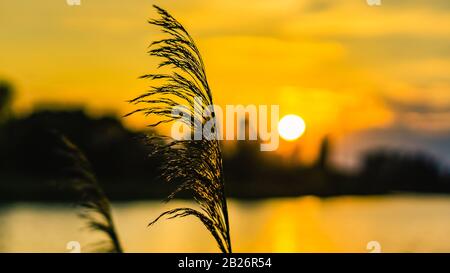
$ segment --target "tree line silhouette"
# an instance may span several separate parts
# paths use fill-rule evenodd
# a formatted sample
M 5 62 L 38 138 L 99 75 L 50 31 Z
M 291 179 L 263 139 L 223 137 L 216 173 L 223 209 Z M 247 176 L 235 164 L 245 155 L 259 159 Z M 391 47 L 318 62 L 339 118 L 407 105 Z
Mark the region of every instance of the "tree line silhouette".
M 85 154 L 108 196 L 113 200 L 131 200 L 166 197 L 176 186 L 159 181 L 158 168 L 164 168 L 162 158 L 148 157 L 152 150 L 144 141 L 144 132 L 134 132 L 127 129 L 118 118 L 111 116 L 95 118 L 89 116 L 81 109 L 56 110 L 52 109 L 41 109 L 23 117 L 12 116 L 9 105 L 14 94 L 8 84 L 1 83 L 0 91 L 0 201 L 64 201 L 71 196 L 58 188 L 58 181 L 68 164 L 58 153 L 58 135 L 64 135 L 79 147 Z M 259 144 L 252 141 L 236 141 L 234 152 L 224 154 L 224 171 L 227 182 L 227 196 L 239 198 L 258 198 L 309 195 L 325 196 L 383 194 L 398 192 L 437 193 L 450 193 L 450 176 L 448 170 L 444 168 L 433 158 L 424 154 L 390 150 L 373 150 L 364 156 L 361 169 L 354 173 L 347 173 L 329 164 L 329 155 L 332 151 L 329 139 L 324 138 L 319 157 L 313 167 L 299 164 L 286 164 L 272 156 L 268 157 L 259 151 Z

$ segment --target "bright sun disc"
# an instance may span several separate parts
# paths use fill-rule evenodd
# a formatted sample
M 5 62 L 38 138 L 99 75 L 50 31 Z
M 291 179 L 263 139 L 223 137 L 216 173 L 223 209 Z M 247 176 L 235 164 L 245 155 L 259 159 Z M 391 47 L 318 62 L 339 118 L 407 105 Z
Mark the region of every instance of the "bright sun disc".
M 281 137 L 286 140 L 291 141 L 292 141 L 300 137 L 304 132 L 306 127 L 305 124 L 304 120 L 300 117 L 296 115 L 291 114 L 285 116 L 279 121 L 278 126 L 278 131 Z

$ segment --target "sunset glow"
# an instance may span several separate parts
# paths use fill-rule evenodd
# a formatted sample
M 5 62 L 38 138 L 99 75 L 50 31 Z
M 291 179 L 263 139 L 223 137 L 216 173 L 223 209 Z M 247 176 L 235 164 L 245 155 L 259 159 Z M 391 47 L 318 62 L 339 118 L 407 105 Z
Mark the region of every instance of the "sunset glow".
M 153 16 L 151 4 L 164 5 L 188 27 L 202 53 L 215 104 L 224 106 L 229 104 L 280 105 L 280 112 L 287 115 L 301 109 L 301 115 L 308 127 L 308 134 L 302 137 L 303 148 L 298 150 L 301 160 L 313 162 L 318 154 L 321 138 L 330 136 L 340 143 L 348 143 L 347 137 L 382 129 L 394 133 L 400 125 L 406 135 L 423 132 L 442 139 L 449 131 L 450 117 L 448 110 L 450 89 L 448 43 L 450 24 L 448 9 L 440 9 L 436 0 L 404 4 L 387 2 L 380 7 L 371 7 L 363 1 L 265 1 L 252 0 L 244 5 L 239 1 L 132 1 L 125 6 L 119 1 L 88 1 L 77 7 L 68 6 L 64 1 L 29 1 L 4 1 L 0 5 L 2 11 L 0 49 L 3 53 L 0 77 L 11 81 L 17 90 L 12 110 L 20 114 L 27 114 L 39 105 L 55 104 L 69 106 L 82 106 L 91 114 L 98 116 L 113 113 L 120 117 L 134 108 L 125 101 L 148 88 L 148 82 L 136 79 L 141 75 L 155 72 L 158 60 L 145 55 L 149 41 L 163 36 L 160 32 L 146 24 L 146 18 Z M 139 115 L 123 119 L 126 126 L 133 129 L 141 129 L 154 121 Z M 358 150 L 369 145 L 367 137 L 355 139 L 340 150 Z M 442 148 L 432 148 L 438 153 L 442 153 Z M 289 144 L 285 142 L 286 155 Z M 15 14 L 23 14 L 19 19 Z
M 367 0 L 151 0 L 59 0 L 55 1 L 1 0 L 0 5 L 0 198 L 0 253 L 147 253 L 143 262 L 152 268 L 164 268 L 175 272 L 258 271 L 285 271 L 328 265 L 335 271 L 338 262 L 316 262 L 297 253 L 450 253 L 450 47 L 450 0 L 417 0 L 401 1 Z M 343 259 L 340 264 L 359 269 Z M 208 252 L 223 252 L 223 258 Z

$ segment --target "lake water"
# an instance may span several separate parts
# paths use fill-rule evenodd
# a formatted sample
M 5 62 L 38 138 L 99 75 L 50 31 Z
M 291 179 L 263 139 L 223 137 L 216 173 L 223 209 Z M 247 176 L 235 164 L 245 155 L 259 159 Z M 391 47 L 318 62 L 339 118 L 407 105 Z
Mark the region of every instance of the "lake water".
M 363 197 L 343 197 L 324 199 L 309 197 L 278 199 L 249 202 L 230 200 L 229 204 L 233 250 L 237 252 L 369 252 L 366 245 L 371 241 L 378 241 L 382 252 L 450 252 L 450 197 L 442 196 L 401 196 Z M 80 241 L 82 252 L 88 251 L 100 236 L 96 233 L 86 229 L 83 221 L 78 218 L 76 208 L 64 205 L 52 205 L 25 203 L 0 206 L 0 252 L 68 252 L 66 246 L 69 241 Z M 177 201 L 167 204 L 152 201 L 146 202 L 117 203 L 113 206 L 116 225 L 126 252 L 217 252 L 217 248 L 211 236 L 196 219 L 190 218 L 162 221 L 151 227 L 147 227 L 148 222 L 165 209 L 189 205 L 187 201 Z

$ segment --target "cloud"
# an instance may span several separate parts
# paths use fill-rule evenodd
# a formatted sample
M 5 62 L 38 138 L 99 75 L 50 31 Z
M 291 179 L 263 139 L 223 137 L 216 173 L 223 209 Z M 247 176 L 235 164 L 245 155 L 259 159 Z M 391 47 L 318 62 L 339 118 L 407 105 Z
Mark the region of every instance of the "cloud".
M 361 159 L 366 152 L 377 149 L 388 149 L 413 152 L 426 154 L 436 158 L 442 165 L 450 168 L 450 131 L 444 134 L 419 133 L 403 126 L 400 124 L 395 124 L 387 128 L 379 129 L 371 129 L 358 132 L 347 136 L 339 140 L 336 144 L 335 151 L 333 157 L 333 161 L 346 168 L 353 169 L 360 167 Z
M 391 6 L 400 9 L 411 9 L 416 8 L 425 9 L 446 10 L 450 10 L 450 1 L 446 0 L 398 0 L 396 1 L 387 1 L 383 2 L 384 5 Z
M 317 1 L 313 1 L 309 2 L 304 10 L 309 13 L 322 12 L 328 11 L 329 10 L 333 8 L 337 3 L 336 1 L 316 0 Z
M 385 100 L 391 108 L 395 110 L 396 112 L 409 113 L 427 114 L 440 113 L 450 113 L 450 102 L 447 102 L 447 105 L 437 106 L 432 105 L 425 103 L 415 102 L 411 102 L 399 101 L 391 99 L 386 98 Z

